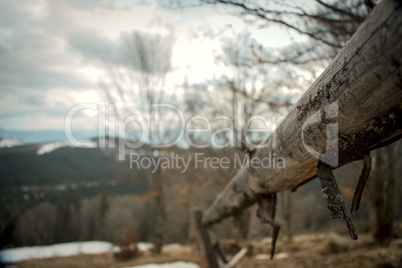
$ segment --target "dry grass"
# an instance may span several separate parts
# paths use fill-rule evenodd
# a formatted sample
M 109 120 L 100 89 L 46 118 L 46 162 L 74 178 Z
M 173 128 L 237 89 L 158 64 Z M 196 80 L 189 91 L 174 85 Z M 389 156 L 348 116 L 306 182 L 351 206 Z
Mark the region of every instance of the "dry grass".
M 189 246 L 183 246 L 179 248 L 165 249 L 164 250 L 163 254 L 159 256 L 155 256 L 150 253 L 144 253 L 139 257 L 135 259 L 127 261 L 116 261 L 112 253 L 97 254 L 91 255 L 79 255 L 68 257 L 50 258 L 46 259 L 25 261 L 17 264 L 19 267 L 28 268 L 96 268 L 102 267 L 115 268 L 127 267 L 155 263 L 167 263 L 180 261 L 197 263 L 202 267 L 207 267 L 202 255 L 196 252 Z
M 294 268 L 298 267 L 307 268 L 314 267 L 349 268 L 360 267 L 364 268 L 393 267 L 402 267 L 402 250 L 375 247 L 369 236 L 361 236 L 358 241 L 347 240 L 349 244 L 347 249 L 339 253 L 324 253 L 324 248 L 328 246 L 328 242 L 326 236 L 322 235 L 302 235 L 295 238 L 292 242 L 278 241 L 276 253 L 285 252 L 290 254 L 288 258 L 271 260 L 265 259 L 256 259 L 254 254 L 269 253 L 269 241 L 264 240 L 254 241 L 252 251 L 248 251 L 254 255 L 244 257 L 238 264 L 237 267 L 249 268 L 250 267 L 275 267 Z M 183 246 L 179 248 L 165 248 L 163 254 L 159 256 L 154 256 L 149 253 L 145 253 L 136 259 L 124 262 L 119 262 L 114 259 L 111 253 L 92 255 L 82 255 L 67 257 L 36 260 L 22 262 L 17 264 L 19 267 L 32 268 L 69 268 L 73 267 L 82 268 L 93 268 L 98 267 L 119 268 L 146 264 L 151 263 L 167 263 L 181 261 L 197 263 L 202 268 L 208 268 L 205 260 L 202 254 L 193 247 L 187 246 Z

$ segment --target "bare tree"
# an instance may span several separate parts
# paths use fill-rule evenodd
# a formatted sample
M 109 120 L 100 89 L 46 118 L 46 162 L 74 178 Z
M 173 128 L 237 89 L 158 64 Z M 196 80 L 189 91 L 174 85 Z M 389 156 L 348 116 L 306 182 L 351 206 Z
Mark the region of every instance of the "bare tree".
M 124 64 L 120 66 L 108 68 L 109 74 L 109 82 L 104 84 L 108 98 L 112 103 L 116 104 L 118 113 L 127 116 L 135 114 L 139 114 L 147 121 L 149 128 L 149 138 L 147 144 L 144 148 L 148 148 L 147 157 L 154 158 L 161 154 L 161 150 L 155 148 L 155 144 L 160 144 L 172 137 L 173 133 L 177 133 L 173 130 L 175 125 L 173 121 L 177 119 L 164 110 L 155 110 L 153 105 L 173 102 L 171 97 L 174 93 L 166 89 L 166 77 L 171 68 L 171 60 L 173 41 L 172 35 L 165 36 L 159 35 L 152 35 L 135 32 L 127 38 Z M 165 232 L 165 226 L 166 216 L 164 190 L 164 181 L 166 174 L 157 167 L 153 167 L 144 170 L 150 187 L 156 194 L 154 195 L 157 205 L 157 221 L 155 233 L 155 251 L 157 254 L 161 253 Z M 138 126 L 131 125 L 128 133 L 131 139 L 138 140 Z
M 55 207 L 48 203 L 42 203 L 37 206 L 27 211 L 21 215 L 16 227 L 16 236 L 17 242 L 21 245 L 44 245 L 48 244 L 53 243 L 55 238 L 53 236 L 52 230 L 54 230 L 56 223 L 57 212 Z
M 279 25 L 308 38 L 313 41 L 312 45 L 301 47 L 299 46 L 293 53 L 283 54 L 278 57 L 265 59 L 260 57 L 260 60 L 271 63 L 278 63 L 286 61 L 292 61 L 299 64 L 313 60 L 321 60 L 326 57 L 333 58 L 352 36 L 374 5 L 371 1 L 363 1 L 343 0 L 339 1 L 319 0 L 303 2 L 277 1 L 252 1 L 242 0 L 238 1 L 228 0 L 201 0 L 202 3 L 213 4 L 218 4 L 230 7 L 234 7 L 233 12 L 234 15 L 240 15 L 246 20 L 256 26 L 261 28 L 268 27 L 273 24 Z M 322 45 L 326 48 L 321 51 Z
M 277 50 L 267 49 L 257 42 L 250 42 L 242 49 L 246 52 L 240 61 L 233 62 L 234 66 L 245 66 L 251 68 L 264 65 L 289 68 L 291 66 L 297 71 L 311 70 L 313 74 L 311 82 L 316 78 L 316 66 L 326 66 L 338 53 L 345 45 L 360 25 L 366 18 L 368 14 L 375 6 L 375 1 L 361 1 L 343 0 L 339 1 L 319 0 L 303 3 L 280 1 L 253 1 L 241 0 L 237 1 L 227 0 L 201 0 L 201 3 L 227 6 L 233 14 L 242 16 L 248 22 L 259 28 L 269 27 L 271 25 L 278 25 L 307 38 L 308 41 L 298 42 Z M 377 200 L 376 214 L 377 225 L 392 224 L 392 201 L 387 199 L 391 199 L 393 195 L 387 194 L 388 188 L 380 187 L 375 187 L 375 192 L 370 193 L 372 200 Z M 382 185 L 393 185 L 393 177 L 390 173 L 385 180 L 378 182 Z M 242 92 L 238 88 L 231 86 L 237 84 L 232 81 L 226 84 L 233 87 L 233 92 Z M 386 164 L 378 160 L 375 165 L 383 165 L 383 168 L 377 167 L 377 171 L 385 168 Z M 391 158 L 390 152 L 384 151 L 380 157 Z M 377 235 L 377 241 L 385 240 Z M 387 239 L 393 234 L 386 234 Z M 289 83 L 284 79 L 283 84 Z M 374 175 L 372 179 L 379 177 Z M 376 155 L 379 160 L 380 155 Z

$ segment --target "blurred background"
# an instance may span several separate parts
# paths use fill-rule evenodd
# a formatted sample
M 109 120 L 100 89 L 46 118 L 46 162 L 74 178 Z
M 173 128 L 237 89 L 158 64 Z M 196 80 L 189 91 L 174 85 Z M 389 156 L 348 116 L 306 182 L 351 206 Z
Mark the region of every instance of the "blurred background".
M 250 127 L 264 130 L 246 137 L 256 144 L 268 137 L 293 106 L 347 42 L 372 9 L 373 2 L 348 0 L 336 1 L 198 1 L 56 0 L 0 1 L 0 249 L 83 241 L 105 241 L 121 247 L 140 242 L 151 242 L 155 253 L 161 253 L 163 245 L 175 243 L 200 246 L 192 214 L 193 206 L 207 208 L 236 172 L 235 155 L 239 153 L 228 131 L 222 131 L 214 137 L 218 145 L 203 148 L 194 148 L 210 141 L 214 130 L 231 128 L 236 137 L 246 138 L 244 130 Z M 353 217 L 358 233 L 369 234 L 371 244 L 388 245 L 392 239 L 401 237 L 401 143 L 397 142 L 372 152 L 373 166 L 360 209 Z M 345 223 L 331 220 L 318 180 L 313 180 L 296 191 L 279 193 L 277 217 L 282 227 L 281 239 L 289 241 L 301 234 L 325 234 L 329 232 L 347 236 Z M 136 167 L 130 168 L 129 153 L 151 158 L 172 154 L 193 160 L 196 153 L 202 153 L 207 157 L 227 157 L 232 160 L 229 169 L 195 169 L 193 164 L 186 170 L 158 167 L 155 172 Z M 253 241 L 271 236 L 271 228 L 261 224 L 255 216 L 256 207 L 253 206 L 234 219 L 228 219 L 213 228 L 219 238 L 239 241 Z M 167 103 L 178 107 L 186 119 L 201 115 L 212 121 L 211 132 L 193 132 L 169 148 L 159 149 L 149 145 L 168 143 L 176 139 L 180 131 L 180 118 L 171 109 L 163 108 L 153 113 L 152 104 Z M 351 201 L 362 167 L 362 162 L 355 162 L 334 171 L 347 203 Z M 131 148 L 123 139 L 138 143 L 142 132 L 139 123 L 123 121 L 132 114 L 140 115 L 149 124 L 153 118 L 155 123 L 150 130 L 151 137 L 141 148 Z M 69 110 L 83 103 L 91 103 L 95 109 L 79 109 L 67 121 Z M 83 146 L 73 146 L 66 136 L 66 127 Z M 253 115 L 268 118 L 269 126 L 262 121 L 254 121 L 250 126 L 246 123 Z M 193 120 L 191 127 L 207 128 L 203 120 Z M 221 119 L 212 120 L 215 116 L 226 116 L 232 123 Z M 118 159 L 123 147 L 125 160 Z

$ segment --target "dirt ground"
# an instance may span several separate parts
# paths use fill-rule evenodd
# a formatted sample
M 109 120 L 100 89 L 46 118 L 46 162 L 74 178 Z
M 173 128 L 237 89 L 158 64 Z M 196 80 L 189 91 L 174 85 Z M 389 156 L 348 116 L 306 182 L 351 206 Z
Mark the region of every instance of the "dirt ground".
M 313 234 L 296 236 L 291 242 L 283 240 L 279 240 L 277 244 L 275 259 L 269 261 L 268 256 L 270 248 L 270 243 L 269 239 L 260 239 L 247 244 L 238 243 L 234 241 L 221 241 L 223 249 L 227 252 L 234 248 L 244 245 L 248 247 L 248 254 L 237 263 L 234 267 L 244 268 L 255 267 L 274 267 L 295 268 L 304 267 L 308 268 L 313 267 L 349 268 L 356 267 L 368 268 L 375 267 L 402 267 L 402 249 L 394 244 L 388 247 L 376 247 L 369 235 L 361 236 L 358 241 L 354 241 L 349 238 L 332 233 L 333 234 Z M 147 264 L 152 263 L 168 263 L 180 261 L 197 263 L 202 268 L 208 268 L 203 253 L 194 246 L 182 246 L 165 248 L 162 255 L 154 257 L 151 253 L 147 252 L 135 259 L 123 262 L 115 260 L 112 253 L 108 253 L 92 255 L 80 255 L 69 257 L 51 258 L 47 259 L 27 261 L 15 264 L 17 267 L 30 268 L 69 268 L 73 267 L 82 268 L 93 268 L 97 267 L 120 268 Z M 229 261 L 232 256 L 228 254 Z M 232 251 L 236 252 L 237 248 Z

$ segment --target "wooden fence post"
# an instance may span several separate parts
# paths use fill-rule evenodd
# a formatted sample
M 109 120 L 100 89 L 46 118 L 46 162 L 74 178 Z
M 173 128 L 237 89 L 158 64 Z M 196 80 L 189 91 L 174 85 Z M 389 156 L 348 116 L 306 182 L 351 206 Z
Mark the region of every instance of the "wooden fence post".
M 219 268 L 219 265 L 213 248 L 209 234 L 207 228 L 203 225 L 202 220 L 202 213 L 201 208 L 197 207 L 193 209 L 193 211 L 197 228 L 201 238 L 205 254 L 210 268 Z

